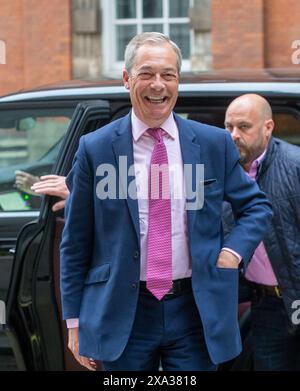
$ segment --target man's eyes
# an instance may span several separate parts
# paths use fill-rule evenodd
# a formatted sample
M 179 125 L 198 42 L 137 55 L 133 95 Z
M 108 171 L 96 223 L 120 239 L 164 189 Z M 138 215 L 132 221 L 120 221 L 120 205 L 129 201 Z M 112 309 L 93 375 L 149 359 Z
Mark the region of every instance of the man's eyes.
M 147 80 L 152 78 L 155 77 L 155 74 L 150 72 L 140 72 L 138 75 L 138 77 L 144 80 Z M 173 80 L 177 78 L 176 74 L 167 72 L 169 73 L 165 73 L 161 74 L 161 78 L 162 78 L 167 81 Z
M 148 72 L 142 72 L 137 75 L 142 79 L 147 80 L 145 79 L 150 79 L 153 75 L 152 73 Z
M 238 127 L 242 130 L 246 130 L 250 128 L 250 126 L 246 124 L 242 125 L 241 125 Z
M 176 74 L 170 73 L 166 73 L 161 76 L 166 80 L 172 80 L 176 78 Z
M 240 124 L 242 125 L 237 125 L 237 129 L 241 131 L 245 131 L 251 128 L 251 126 L 247 124 Z M 225 124 L 225 128 L 230 132 L 232 132 L 234 127 L 233 126 L 229 124 Z

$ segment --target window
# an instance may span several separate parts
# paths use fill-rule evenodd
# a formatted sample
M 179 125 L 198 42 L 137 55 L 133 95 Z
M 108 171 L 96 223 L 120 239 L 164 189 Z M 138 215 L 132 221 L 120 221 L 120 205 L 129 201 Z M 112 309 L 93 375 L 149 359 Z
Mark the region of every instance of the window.
M 188 13 L 189 9 L 193 4 L 193 0 L 103 0 L 103 44 L 104 70 L 107 76 L 120 77 L 124 62 L 124 54 L 125 48 L 130 39 L 138 33 L 144 32 L 155 31 L 162 32 L 168 35 L 181 49 L 183 57 L 183 63 L 182 70 L 190 70 L 190 59 L 192 51 L 192 41 L 193 36 L 190 27 Z
M 34 181 L 38 180 L 40 176 L 51 173 L 52 167 L 55 162 L 64 136 L 67 130 L 74 109 L 49 108 L 41 109 L 6 109 L 0 110 L 0 211 L 4 212 L 34 210 L 38 210 L 40 206 L 41 197 L 33 194 L 29 186 L 18 187 L 16 184 L 16 172 L 21 171 L 25 172 L 31 175 L 30 180 Z
M 283 140 L 295 145 L 300 146 L 300 113 L 292 108 L 287 107 L 286 110 L 272 106 L 273 114 L 273 118 L 275 125 L 272 135 Z M 224 107 L 220 106 L 210 107 L 203 105 L 198 101 L 199 106 L 196 108 L 190 105 L 189 109 L 183 109 L 179 107 L 175 107 L 175 111 L 181 116 L 192 120 L 222 128 L 224 128 L 224 121 L 226 109 L 228 106 Z
M 273 117 L 274 122 L 275 126 L 273 133 L 274 136 L 282 139 L 290 143 L 300 146 L 300 117 L 298 112 L 292 112 L 288 113 L 278 112 L 275 111 Z

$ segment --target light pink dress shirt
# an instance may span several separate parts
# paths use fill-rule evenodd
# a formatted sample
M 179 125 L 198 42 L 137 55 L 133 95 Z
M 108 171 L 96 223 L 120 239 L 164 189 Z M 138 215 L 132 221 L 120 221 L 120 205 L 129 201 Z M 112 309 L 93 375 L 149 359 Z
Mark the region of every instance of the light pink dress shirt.
M 263 242 L 261 242 L 256 249 L 249 265 L 246 271 L 245 276 L 248 280 L 261 284 L 273 286 L 278 284 L 276 277 L 273 270 L 265 248 Z M 251 165 L 248 175 L 255 181 L 258 168 L 265 155 L 266 149 L 262 155 L 257 158 Z
M 190 277 L 192 273 L 191 266 L 191 258 L 189 253 L 187 229 L 187 217 L 185 207 L 185 199 L 184 184 L 183 167 L 178 130 L 172 113 L 160 127 L 165 131 L 164 140 L 168 155 L 170 179 L 172 234 L 172 280 Z M 148 175 L 150 168 L 151 155 L 156 141 L 145 131 L 150 127 L 140 121 L 132 109 L 132 122 L 133 148 L 136 182 L 138 197 L 140 232 L 141 264 L 140 280 L 146 281 L 147 269 L 147 251 L 148 229 Z

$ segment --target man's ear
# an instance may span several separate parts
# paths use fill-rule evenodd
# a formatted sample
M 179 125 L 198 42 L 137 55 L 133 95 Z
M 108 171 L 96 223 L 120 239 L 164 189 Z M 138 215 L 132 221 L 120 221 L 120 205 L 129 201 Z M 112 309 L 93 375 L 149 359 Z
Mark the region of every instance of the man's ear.
M 265 127 L 266 131 L 265 133 L 268 139 L 269 140 L 271 136 L 275 125 L 274 126 L 274 121 L 271 119 L 265 121 Z
M 129 90 L 130 88 L 129 79 L 129 75 L 126 69 L 124 69 L 123 72 L 123 83 L 125 88 Z

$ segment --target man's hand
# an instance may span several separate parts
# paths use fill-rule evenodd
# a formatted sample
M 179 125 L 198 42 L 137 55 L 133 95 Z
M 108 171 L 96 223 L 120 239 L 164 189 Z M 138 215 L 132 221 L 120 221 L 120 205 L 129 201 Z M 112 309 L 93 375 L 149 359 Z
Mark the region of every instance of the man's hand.
M 37 182 L 41 179 L 39 177 L 23 171 L 18 170 L 14 172 L 16 177 L 15 182 L 15 186 L 20 190 L 26 193 L 34 195 L 38 196 L 37 195 L 31 188 L 33 184 Z
M 78 344 L 78 328 L 69 328 L 68 331 L 68 347 L 71 351 L 73 354 L 75 358 L 79 363 L 81 365 L 92 371 L 96 371 L 97 365 L 95 361 L 84 356 L 79 355 Z
M 54 212 L 64 208 L 65 204 L 65 201 L 69 194 L 69 191 L 66 185 L 64 176 L 52 175 L 44 175 L 46 176 L 41 176 L 40 181 L 34 184 L 31 188 L 36 194 L 40 194 L 56 196 L 62 198 L 62 200 L 55 203 L 52 207 L 52 209 Z
M 230 252 L 225 250 L 222 250 L 219 255 L 217 263 L 217 267 L 222 268 L 226 268 L 237 269 L 239 265 L 239 261 L 237 257 L 238 256 L 236 256 Z

